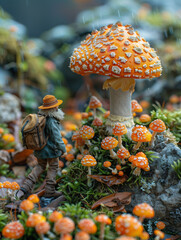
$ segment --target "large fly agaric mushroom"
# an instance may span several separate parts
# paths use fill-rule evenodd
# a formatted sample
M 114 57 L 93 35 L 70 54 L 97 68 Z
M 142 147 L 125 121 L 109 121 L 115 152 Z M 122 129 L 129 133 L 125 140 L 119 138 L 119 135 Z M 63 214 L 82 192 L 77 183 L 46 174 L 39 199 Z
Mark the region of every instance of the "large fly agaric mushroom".
M 73 55 L 71 56 L 70 65 L 71 70 L 76 73 L 81 75 L 96 74 L 104 75 L 109 77 L 103 85 L 103 89 L 110 89 L 110 115 L 107 120 L 106 124 L 108 129 L 111 131 L 116 122 L 120 122 L 126 125 L 127 128 L 131 128 L 134 124 L 131 109 L 131 97 L 135 84 L 135 79 L 143 79 L 147 78 L 151 79 L 160 76 L 162 71 L 160 60 L 155 51 L 144 38 L 142 38 L 138 32 L 134 30 L 131 25 L 127 25 L 123 26 L 119 21 L 116 24 L 103 27 L 99 31 L 95 30 L 90 34 L 85 39 L 78 48 L 74 49 Z

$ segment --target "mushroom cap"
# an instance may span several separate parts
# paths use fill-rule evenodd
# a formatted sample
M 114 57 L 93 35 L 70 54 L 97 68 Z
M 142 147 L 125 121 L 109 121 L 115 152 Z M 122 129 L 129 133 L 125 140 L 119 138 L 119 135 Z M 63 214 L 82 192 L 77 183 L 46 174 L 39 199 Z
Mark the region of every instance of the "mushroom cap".
M 148 159 L 145 157 L 139 156 L 135 156 L 135 157 L 132 162 L 136 167 L 144 169 L 147 168 L 149 163 L 148 164 Z
M 37 203 L 40 201 L 39 196 L 38 198 L 37 194 L 33 194 L 31 195 L 26 199 L 29 200 L 34 203 L 36 204 Z
M 68 140 L 66 138 L 62 137 L 62 139 L 65 145 L 69 144 L 68 143 Z
M 96 165 L 97 163 L 96 159 L 92 156 L 91 155 L 87 155 L 83 157 L 81 161 L 81 164 L 84 166 L 88 167 L 92 167 Z
M 145 100 L 141 100 L 143 101 L 140 101 L 140 105 L 143 106 L 141 107 L 147 109 L 150 105 L 151 104 L 147 101 Z
M 80 139 L 80 135 L 79 131 L 77 131 L 73 133 L 72 137 L 72 141 L 76 141 L 79 137 Z
M 131 102 L 132 112 L 142 112 L 143 110 L 141 106 L 136 100 L 132 100 Z
M 104 114 L 104 118 L 108 118 L 110 114 L 110 111 L 106 111 Z
M 3 183 L 0 182 L 0 189 L 3 188 Z
M 115 223 L 116 230 L 120 235 L 124 235 L 132 237 L 139 237 L 140 235 L 143 231 L 143 227 L 141 223 L 134 217 L 129 214 L 124 214 L 117 217 Z
M 75 147 L 80 146 L 84 146 L 85 145 L 85 141 L 82 137 L 78 137 L 80 138 L 77 138 L 76 142 Z
M 115 239 L 116 240 L 135 240 L 137 239 L 132 237 L 126 236 L 122 236 Z
M 130 154 L 128 150 L 125 148 L 124 147 L 120 148 L 117 152 L 117 156 L 121 159 L 129 158 Z
M 141 237 L 140 235 L 141 240 L 148 240 L 149 238 L 149 234 L 146 232 L 142 232 Z
M 69 234 L 63 234 L 60 238 L 59 240 L 72 240 L 72 236 Z
M 139 119 L 142 123 L 150 122 L 151 121 L 151 117 L 147 114 L 142 114 Z
M 93 116 L 93 112 L 91 110 L 89 113 L 88 111 L 88 116 L 91 117 Z
M 76 158 L 79 160 L 80 160 L 84 157 L 83 156 L 82 154 L 78 154 Z
M 96 215 L 95 220 L 101 223 L 108 224 L 109 226 L 112 222 L 110 218 L 106 215 L 105 214 L 101 214 L 97 216 Z
M 42 222 L 45 222 L 46 220 L 46 218 L 40 214 L 36 213 L 32 214 L 28 217 L 28 218 L 26 222 L 26 226 L 29 227 L 34 227 L 38 224 Z
M 7 134 L 9 133 L 5 134 L 2 136 L 2 138 L 6 143 L 10 143 L 15 141 L 15 139 L 13 135 L 11 134 Z
M 23 200 L 20 205 L 20 208 L 25 211 L 31 211 L 34 207 L 34 205 L 32 201 L 28 200 Z
M 22 237 L 24 235 L 25 231 L 23 225 L 17 221 L 13 221 L 15 222 L 11 222 L 9 223 L 4 227 L 2 231 L 2 235 L 6 238 L 13 239 L 18 239 Z
M 121 165 L 117 164 L 116 167 L 116 168 L 118 171 L 121 170 Z
M 136 126 L 132 129 L 132 133 L 131 137 L 133 141 L 140 142 L 147 142 L 151 141 L 152 134 L 149 131 L 146 127 L 140 125 L 139 127 L 138 125 Z
M 102 103 L 96 98 L 98 97 L 92 96 L 91 96 L 89 104 L 89 108 L 93 108 L 91 109 L 97 108 L 102 106 Z
M 70 162 L 74 160 L 75 158 L 75 156 L 74 155 L 69 153 L 69 154 L 66 155 L 65 159 Z
M 80 136 L 84 139 L 92 139 L 93 138 L 95 133 L 94 132 L 93 128 L 90 127 L 86 125 L 84 125 L 80 130 Z
M 160 221 L 156 223 L 156 227 L 160 230 L 161 230 L 165 228 L 165 223 L 161 221 Z
M 153 218 L 155 214 L 154 211 L 154 210 L 150 205 L 146 203 L 141 203 L 143 204 L 136 205 L 133 210 L 133 214 L 135 214 L 137 216 L 147 218 Z
M 179 102 L 179 97 L 176 95 L 172 95 L 171 97 L 170 95 L 169 101 L 173 104 L 175 104 Z
M 119 136 L 123 135 L 127 133 L 127 129 L 125 125 L 120 123 L 116 123 L 114 127 L 113 128 L 113 135 Z
M 103 121 L 99 118 L 95 118 L 93 122 L 91 123 L 95 126 L 102 126 L 103 125 Z
M 11 185 L 11 190 L 19 190 L 20 188 L 19 184 L 16 182 L 12 182 Z
M 83 231 L 79 231 L 81 232 L 76 233 L 75 238 L 75 240 L 90 240 L 90 238 L 89 234 Z
M 112 137 L 107 137 L 103 139 L 101 143 L 101 147 L 106 150 L 109 150 L 115 148 L 118 144 L 118 142 L 116 138 Z
M 60 212 L 56 211 L 53 211 L 50 215 L 49 217 L 49 221 L 54 222 L 58 221 L 59 219 L 63 218 L 63 216 Z
M 146 156 L 143 152 L 139 152 L 135 155 L 138 157 L 142 157 L 146 158 Z
M 9 188 L 11 188 L 11 182 L 7 181 L 6 180 L 3 184 L 3 188 L 11 189 Z
M 47 222 L 41 222 L 39 223 L 35 226 L 36 233 L 37 232 L 39 234 L 46 234 L 50 229 L 50 224 Z
M 105 166 L 106 168 L 111 166 L 111 162 L 109 161 L 105 161 L 103 164 L 104 168 Z
M 64 167 L 64 162 L 59 160 L 59 168 L 60 168 Z
M 86 40 L 82 41 L 80 46 L 74 50 L 72 57 L 71 55 L 70 66 L 71 70 L 76 73 L 81 75 L 85 75 L 93 73 L 96 73 L 101 75 L 105 75 L 117 78 L 128 78 L 141 79 L 159 77 L 162 70 L 160 61 L 153 48 L 150 48 L 150 44 L 144 40 L 137 31 L 134 31 L 131 25 L 122 26 L 119 22 L 114 25 L 111 24 L 106 27 L 102 27 L 100 31 L 94 31 L 86 37 Z
M 54 228 L 55 226 L 55 230 L 57 234 L 62 234 L 60 233 L 65 234 L 70 233 L 75 229 L 75 225 L 72 219 L 68 218 L 69 217 L 65 217 L 63 218 L 62 218 L 57 221 L 56 222 Z
M 79 121 L 83 118 L 82 117 L 80 112 L 76 112 L 73 114 L 73 118 L 78 121 Z
M 123 171 L 119 171 L 118 175 L 121 176 L 125 175 L 124 174 L 124 172 Z
M 96 233 L 97 231 L 97 227 L 93 221 L 94 220 L 88 219 L 83 219 L 79 221 L 78 226 L 81 230 L 87 233 L 92 234 Z
M 160 236 L 158 237 L 162 239 L 166 236 L 165 235 L 162 231 L 158 230 L 154 230 L 154 234 L 158 236 Z
M 165 131 L 166 127 L 164 122 L 160 119 L 158 119 L 154 120 L 154 121 L 150 123 L 149 127 L 152 131 L 157 132 L 161 132 Z
M 87 112 L 83 112 L 82 115 L 82 119 L 87 119 L 89 116 Z

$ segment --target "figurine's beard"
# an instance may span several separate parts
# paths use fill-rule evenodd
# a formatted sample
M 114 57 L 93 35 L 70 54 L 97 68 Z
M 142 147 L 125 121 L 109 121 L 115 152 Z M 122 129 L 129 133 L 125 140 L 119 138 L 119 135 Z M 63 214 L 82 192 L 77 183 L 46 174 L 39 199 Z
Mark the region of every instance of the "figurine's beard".
M 64 112 L 60 109 L 58 109 L 58 111 L 54 108 L 50 109 L 41 109 L 40 108 L 39 113 L 50 117 L 54 117 L 55 118 L 59 121 L 64 119 Z

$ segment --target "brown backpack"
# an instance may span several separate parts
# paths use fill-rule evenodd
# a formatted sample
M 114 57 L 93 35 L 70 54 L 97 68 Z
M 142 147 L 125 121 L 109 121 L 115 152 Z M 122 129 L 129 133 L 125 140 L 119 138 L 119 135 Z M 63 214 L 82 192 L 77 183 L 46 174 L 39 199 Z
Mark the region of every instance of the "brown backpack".
M 23 143 L 23 147 L 24 145 L 27 149 L 40 150 L 46 145 L 48 139 L 45 136 L 44 130 L 46 123 L 46 117 L 42 115 L 34 114 L 30 114 L 26 116 L 22 123 L 22 128 L 21 128 Z

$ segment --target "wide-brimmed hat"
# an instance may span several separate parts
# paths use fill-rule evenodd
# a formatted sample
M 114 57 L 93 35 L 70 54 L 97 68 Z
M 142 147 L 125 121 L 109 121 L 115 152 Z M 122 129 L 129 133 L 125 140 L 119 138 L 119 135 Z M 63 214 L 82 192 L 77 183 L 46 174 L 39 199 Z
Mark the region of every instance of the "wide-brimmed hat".
M 43 105 L 42 105 L 39 107 L 37 108 L 42 109 L 49 109 L 54 108 L 58 106 L 64 102 L 62 100 L 58 100 L 54 97 L 56 96 L 50 95 L 46 95 L 43 99 Z

